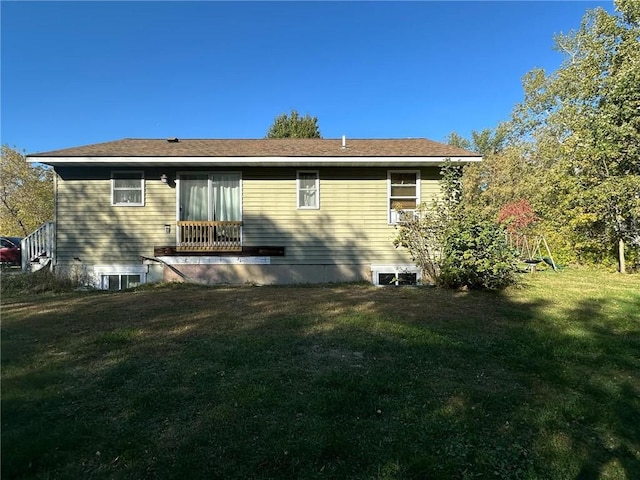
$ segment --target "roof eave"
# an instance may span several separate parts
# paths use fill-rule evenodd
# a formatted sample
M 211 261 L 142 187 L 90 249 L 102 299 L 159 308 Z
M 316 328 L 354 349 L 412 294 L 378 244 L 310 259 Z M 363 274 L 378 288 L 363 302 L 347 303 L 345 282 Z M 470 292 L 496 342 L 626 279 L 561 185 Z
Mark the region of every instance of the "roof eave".
M 27 156 L 27 161 L 54 166 L 72 166 L 87 167 L 96 166 L 175 167 L 201 166 L 206 167 L 290 167 L 294 166 L 309 167 L 415 167 L 441 165 L 448 161 L 461 163 L 478 162 L 482 160 L 482 156 L 449 156 L 408 157 L 402 156 L 368 157 L 326 157 L 320 156 L 298 157 L 113 157 L 109 156 L 61 157 L 34 156 Z

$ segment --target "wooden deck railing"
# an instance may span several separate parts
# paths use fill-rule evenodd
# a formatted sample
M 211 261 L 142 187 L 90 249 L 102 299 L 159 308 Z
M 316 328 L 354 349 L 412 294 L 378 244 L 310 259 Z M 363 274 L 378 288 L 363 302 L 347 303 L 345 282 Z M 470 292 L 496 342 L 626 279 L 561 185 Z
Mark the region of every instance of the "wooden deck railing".
M 176 247 L 177 251 L 242 251 L 241 235 L 242 225 L 242 221 L 177 221 L 178 235 L 178 243 Z

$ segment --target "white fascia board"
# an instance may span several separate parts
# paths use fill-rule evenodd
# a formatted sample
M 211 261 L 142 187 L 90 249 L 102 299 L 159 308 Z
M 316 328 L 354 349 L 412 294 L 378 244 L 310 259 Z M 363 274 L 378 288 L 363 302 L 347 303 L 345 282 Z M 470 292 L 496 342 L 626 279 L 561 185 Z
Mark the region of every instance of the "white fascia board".
M 313 167 L 328 167 L 332 166 L 341 167 L 408 167 L 440 165 L 448 161 L 464 163 L 481 161 L 482 157 L 380 157 L 31 157 L 27 156 L 27 161 L 55 166 L 143 166 L 150 167 L 169 166 L 173 167 L 196 166 L 237 167 L 285 167 L 290 166 Z

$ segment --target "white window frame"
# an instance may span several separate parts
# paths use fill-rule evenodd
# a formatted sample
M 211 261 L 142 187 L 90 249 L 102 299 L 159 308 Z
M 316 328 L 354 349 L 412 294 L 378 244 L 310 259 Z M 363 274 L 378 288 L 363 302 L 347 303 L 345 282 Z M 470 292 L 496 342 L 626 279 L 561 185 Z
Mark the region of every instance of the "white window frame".
M 422 272 L 416 265 L 410 264 L 393 264 L 391 265 L 371 265 L 372 279 L 373 285 L 380 286 L 384 286 L 379 283 L 379 274 L 394 274 L 397 278 L 399 274 L 416 274 L 416 285 L 422 285 Z M 399 281 L 395 281 L 395 286 L 400 286 Z
M 145 205 L 145 180 L 144 171 L 140 170 L 132 171 L 117 170 L 111 172 L 111 205 L 114 206 L 132 206 L 132 207 Z M 117 174 L 136 174 L 140 175 L 140 182 L 141 202 L 115 202 L 115 190 L 137 190 L 139 189 L 126 188 L 128 189 L 117 189 L 115 186 L 115 180 L 119 180 L 116 178 Z
M 396 170 L 387 170 L 387 200 L 388 220 L 388 224 L 393 225 L 397 224 L 399 220 L 398 212 L 391 208 L 391 202 L 394 197 L 391 196 L 392 188 L 391 177 L 393 173 L 415 174 L 416 178 L 415 189 L 415 196 L 398 196 L 394 198 L 415 198 L 416 204 L 416 208 L 420 205 L 421 199 L 421 179 L 420 170 L 411 170 L 400 169 Z M 415 212 L 415 209 L 406 209 L 402 212 Z
M 320 181 L 319 170 L 297 170 L 296 175 L 296 203 L 298 209 L 307 210 L 316 210 L 320 209 Z M 309 206 L 301 205 L 300 199 L 300 195 L 303 190 L 301 186 L 301 180 L 300 178 L 301 174 L 315 174 L 315 185 L 316 201 L 314 206 Z
M 148 271 L 148 265 L 95 265 L 93 269 L 95 277 L 94 285 L 99 289 L 105 290 L 109 288 L 105 284 L 105 276 L 116 275 L 120 276 L 127 275 L 140 275 L 140 284 L 145 284 Z M 120 278 L 119 282 L 121 287 L 122 278 Z

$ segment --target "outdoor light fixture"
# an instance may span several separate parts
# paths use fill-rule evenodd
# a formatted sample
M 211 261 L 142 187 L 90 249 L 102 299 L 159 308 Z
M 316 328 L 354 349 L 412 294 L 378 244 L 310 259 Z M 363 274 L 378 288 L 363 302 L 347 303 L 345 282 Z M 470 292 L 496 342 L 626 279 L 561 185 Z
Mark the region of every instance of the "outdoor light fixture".
M 169 183 L 168 182 L 168 178 L 167 174 L 163 173 L 160 178 L 161 182 L 165 184 Z
M 170 224 L 166 224 L 164 225 L 165 233 L 169 234 L 170 232 L 171 234 L 171 226 Z

